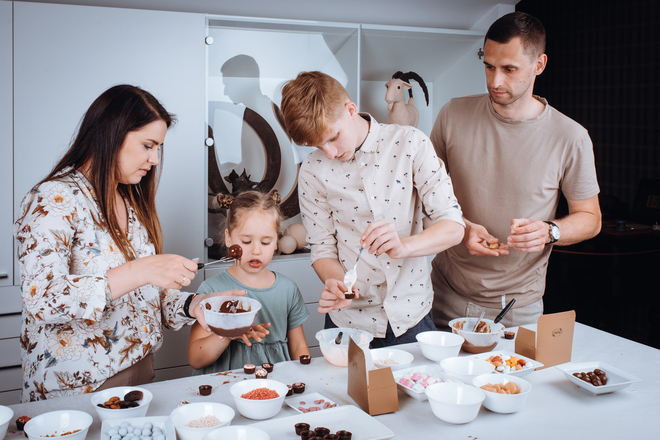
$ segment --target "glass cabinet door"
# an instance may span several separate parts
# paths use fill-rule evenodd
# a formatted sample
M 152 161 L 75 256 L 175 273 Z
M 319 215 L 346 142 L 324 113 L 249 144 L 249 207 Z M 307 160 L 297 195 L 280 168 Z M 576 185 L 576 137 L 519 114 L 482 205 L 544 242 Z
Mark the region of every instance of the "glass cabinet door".
M 302 71 L 318 70 L 334 77 L 346 88 L 350 96 L 358 98 L 360 85 L 358 70 L 359 25 L 330 25 L 306 22 L 236 20 L 231 18 L 208 16 L 207 21 L 207 76 L 208 170 L 208 235 L 214 242 L 209 248 L 209 258 L 219 258 L 227 254 L 224 244 L 225 210 L 220 202 L 225 196 L 234 196 L 245 189 L 258 189 L 266 192 L 275 189 L 280 193 L 283 218 L 299 222 L 297 180 L 300 164 L 313 148 L 295 145 L 288 136 L 280 110 L 282 86 Z

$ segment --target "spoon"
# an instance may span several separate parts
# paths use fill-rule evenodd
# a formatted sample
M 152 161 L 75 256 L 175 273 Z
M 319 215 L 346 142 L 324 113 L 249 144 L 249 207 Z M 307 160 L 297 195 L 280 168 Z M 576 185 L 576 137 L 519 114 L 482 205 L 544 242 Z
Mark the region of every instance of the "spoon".
M 512 307 L 513 305 L 516 301 L 514 297 L 498 315 L 495 319 L 494 322 L 496 324 L 500 322 L 506 314 Z
M 352 288 L 355 284 L 357 280 L 357 265 L 359 261 L 363 248 L 360 248 L 354 267 L 346 272 L 343 280 L 348 289 L 347 293 L 344 295 L 352 295 Z
M 472 330 L 472 332 L 475 332 L 477 328 L 479 323 L 480 323 L 483 318 L 485 314 L 485 311 L 486 310 L 482 311 L 479 317 Z

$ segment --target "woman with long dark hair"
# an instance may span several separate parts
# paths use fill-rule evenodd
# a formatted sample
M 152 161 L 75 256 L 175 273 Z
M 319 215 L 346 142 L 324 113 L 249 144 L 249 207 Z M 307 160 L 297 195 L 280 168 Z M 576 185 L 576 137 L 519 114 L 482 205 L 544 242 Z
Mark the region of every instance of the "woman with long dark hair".
M 23 319 L 20 337 L 23 369 L 22 402 L 90 392 L 118 385 L 135 385 L 153 380 L 153 353 L 162 345 L 162 324 L 175 331 L 197 319 L 208 332 L 197 296 L 179 290 L 189 285 L 197 270 L 196 262 L 180 256 L 162 254 L 162 231 L 156 210 L 155 199 L 165 134 L 175 120 L 150 93 L 131 85 L 118 85 L 107 90 L 94 101 L 86 113 L 70 149 L 48 175 L 27 194 L 21 205 L 21 214 L 14 227 L 22 278 Z M 233 291 L 225 293 L 240 295 L 245 292 Z

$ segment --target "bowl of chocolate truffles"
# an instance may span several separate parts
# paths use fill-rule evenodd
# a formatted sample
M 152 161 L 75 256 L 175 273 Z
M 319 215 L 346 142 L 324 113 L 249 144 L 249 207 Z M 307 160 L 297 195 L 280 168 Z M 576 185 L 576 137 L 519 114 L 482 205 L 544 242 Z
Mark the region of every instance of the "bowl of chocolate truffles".
M 240 414 L 247 418 L 257 420 L 262 420 L 270 418 L 276 415 L 281 409 L 288 390 L 288 386 L 281 382 L 269 379 L 252 379 L 238 382 L 231 386 L 230 393 Z
M 465 341 L 462 345 L 463 350 L 470 353 L 482 353 L 492 351 L 497 345 L 503 335 L 504 325 L 500 323 L 494 323 L 494 320 L 464 317 L 451 320 L 448 324 L 453 333 L 457 334 L 463 337 Z
M 237 337 L 249 331 L 261 306 L 259 302 L 251 298 L 230 296 L 215 296 L 202 300 L 200 303 L 204 311 L 204 315 L 206 322 L 214 333 L 224 337 Z
M 373 338 L 371 334 L 362 330 L 347 328 L 328 328 L 320 331 L 316 333 L 316 338 L 319 342 L 320 349 L 326 360 L 335 366 L 346 367 L 348 363 L 348 350 L 349 338 L 353 338 L 355 343 L 364 350 L 369 349 L 369 345 Z
M 111 388 L 93 393 L 91 397 L 91 402 L 95 409 L 101 421 L 106 420 L 140 417 L 146 416 L 151 401 L 153 397 L 152 393 L 146 389 L 139 387 L 124 386 Z

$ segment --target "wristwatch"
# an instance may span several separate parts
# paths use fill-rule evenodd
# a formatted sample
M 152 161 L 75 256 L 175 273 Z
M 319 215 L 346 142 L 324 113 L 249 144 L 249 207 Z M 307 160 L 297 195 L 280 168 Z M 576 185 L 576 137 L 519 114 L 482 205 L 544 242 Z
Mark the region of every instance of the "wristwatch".
M 546 243 L 547 244 L 552 244 L 558 241 L 561 235 L 559 227 L 553 222 L 549 221 L 543 221 L 549 225 L 549 228 L 550 242 Z

